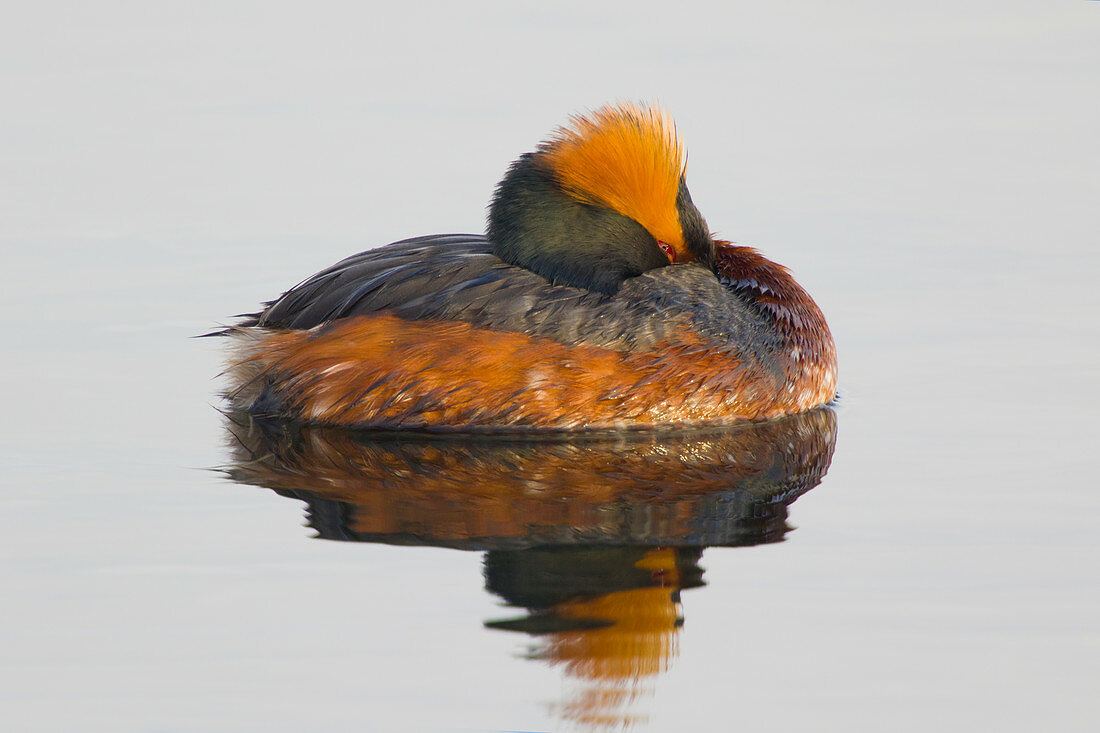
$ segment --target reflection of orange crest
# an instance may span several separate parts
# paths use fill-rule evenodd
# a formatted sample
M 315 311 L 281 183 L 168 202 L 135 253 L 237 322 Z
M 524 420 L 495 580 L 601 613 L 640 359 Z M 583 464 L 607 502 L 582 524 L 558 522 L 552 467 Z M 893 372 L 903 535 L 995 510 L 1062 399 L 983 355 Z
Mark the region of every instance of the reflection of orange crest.
M 565 632 L 554 635 L 544 656 L 550 661 L 565 663 L 571 675 L 593 679 L 625 680 L 656 674 L 666 669 L 668 660 L 674 653 L 673 645 L 674 631 L 680 619 L 678 604 L 671 598 L 677 587 L 660 586 L 627 590 L 587 599 L 572 600 L 554 607 L 553 613 L 566 618 L 581 619 L 598 619 L 612 623 L 604 628 Z M 650 550 L 636 567 L 655 560 L 669 567 L 675 578 L 675 549 Z
M 643 679 L 666 671 L 678 652 L 678 633 L 682 618 L 676 597 L 679 589 L 676 548 L 650 550 L 634 566 L 653 571 L 652 580 L 660 585 L 616 592 L 591 598 L 568 601 L 553 607 L 552 613 L 561 617 L 580 620 L 599 620 L 609 624 L 601 628 L 570 630 L 551 634 L 537 656 L 554 664 L 563 664 L 569 676 L 584 680 L 586 684 L 562 706 L 561 713 L 565 718 L 592 726 L 609 727 L 637 722 L 639 718 L 622 710 L 643 692 L 640 684 Z
M 638 222 L 656 238 L 674 246 L 678 259 L 691 259 L 685 244 L 676 204 L 680 180 L 684 172 L 684 156 L 671 119 L 659 109 L 624 105 L 617 107 L 606 107 L 586 116 L 573 116 L 571 126 L 562 129 L 540 149 L 566 191 L 582 202 L 608 207 Z
M 679 616 L 677 606 L 672 599 L 672 591 L 665 588 L 643 588 L 618 592 L 590 599 L 567 602 L 553 609 L 554 613 L 563 617 L 579 619 L 599 619 L 611 622 L 608 627 L 555 633 L 542 657 L 554 663 L 563 663 L 572 675 L 592 679 L 627 680 L 656 674 L 665 670 L 672 652 L 672 634 Z

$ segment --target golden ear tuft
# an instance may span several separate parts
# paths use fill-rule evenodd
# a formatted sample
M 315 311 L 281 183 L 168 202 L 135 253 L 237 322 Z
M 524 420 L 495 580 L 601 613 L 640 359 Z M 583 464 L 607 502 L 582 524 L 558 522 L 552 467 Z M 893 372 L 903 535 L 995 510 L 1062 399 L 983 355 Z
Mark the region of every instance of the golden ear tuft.
M 688 256 L 676 205 L 680 181 L 684 173 L 684 155 L 671 119 L 660 108 L 629 105 L 602 108 L 590 114 L 573 116 L 568 126 L 560 129 L 538 148 L 568 194 L 585 203 L 607 207 L 633 219 L 643 226 L 657 239 L 672 245 L 678 255 Z

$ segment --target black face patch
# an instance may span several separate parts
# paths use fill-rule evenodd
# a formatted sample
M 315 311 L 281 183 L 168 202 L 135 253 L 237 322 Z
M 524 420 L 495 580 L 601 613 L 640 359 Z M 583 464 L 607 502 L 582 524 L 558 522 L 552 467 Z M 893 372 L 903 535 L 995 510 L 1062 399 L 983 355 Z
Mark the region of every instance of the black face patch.
M 563 191 L 553 172 L 544 165 L 536 154 L 525 154 L 512 165 L 497 188 L 489 213 L 487 235 L 497 256 L 509 263 L 533 271 L 551 282 L 608 294 L 616 294 L 623 280 L 669 264 L 655 239 L 640 223 L 609 209 L 582 203 Z

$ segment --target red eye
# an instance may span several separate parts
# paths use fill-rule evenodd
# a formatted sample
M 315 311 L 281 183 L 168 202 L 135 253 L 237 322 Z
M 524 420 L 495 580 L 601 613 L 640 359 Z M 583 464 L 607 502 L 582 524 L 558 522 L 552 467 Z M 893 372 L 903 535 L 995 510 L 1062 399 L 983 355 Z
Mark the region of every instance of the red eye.
M 676 259 L 676 253 L 674 248 L 669 244 L 663 241 L 658 241 L 658 245 L 668 259 L 670 263 L 675 263 Z

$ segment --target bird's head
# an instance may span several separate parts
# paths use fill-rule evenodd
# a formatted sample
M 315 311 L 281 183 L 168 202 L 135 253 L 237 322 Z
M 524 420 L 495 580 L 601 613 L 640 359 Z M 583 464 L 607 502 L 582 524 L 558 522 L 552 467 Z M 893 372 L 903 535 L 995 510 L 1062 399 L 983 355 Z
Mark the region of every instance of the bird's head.
M 685 157 L 671 121 L 660 109 L 619 105 L 574 118 L 531 152 L 514 162 L 498 186 L 490 208 L 487 234 L 495 253 L 505 261 L 530 270 L 553 282 L 610 294 L 615 293 L 624 279 L 670 264 L 696 262 L 713 269 L 715 246 L 704 219 L 692 202 L 684 179 Z

